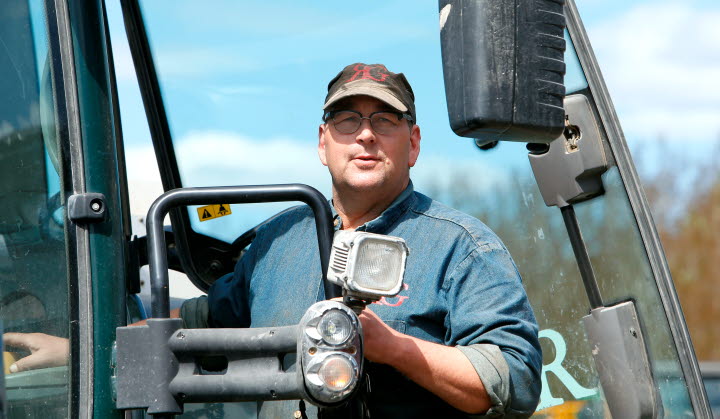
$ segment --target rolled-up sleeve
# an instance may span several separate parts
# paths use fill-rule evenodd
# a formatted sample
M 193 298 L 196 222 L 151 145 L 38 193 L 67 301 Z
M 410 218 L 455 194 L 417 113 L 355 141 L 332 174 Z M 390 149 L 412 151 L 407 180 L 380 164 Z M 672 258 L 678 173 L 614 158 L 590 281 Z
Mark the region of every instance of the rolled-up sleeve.
M 449 278 L 452 282 L 448 290 L 449 311 L 446 321 L 447 333 L 445 339 L 448 345 L 458 346 L 471 362 L 486 388 L 491 399 L 492 407 L 485 417 L 527 417 L 532 415 L 538 403 L 541 387 L 540 375 L 542 358 L 538 335 L 538 327 L 518 272 L 507 250 L 498 242 L 492 242 L 478 247 L 456 266 Z
M 473 417 L 481 417 L 494 418 L 504 417 L 505 412 L 505 408 L 509 402 L 509 368 L 498 346 L 491 344 L 475 344 L 467 346 L 457 346 L 458 349 L 469 359 L 480 379 L 490 399 L 491 407 L 484 415 L 476 415 Z

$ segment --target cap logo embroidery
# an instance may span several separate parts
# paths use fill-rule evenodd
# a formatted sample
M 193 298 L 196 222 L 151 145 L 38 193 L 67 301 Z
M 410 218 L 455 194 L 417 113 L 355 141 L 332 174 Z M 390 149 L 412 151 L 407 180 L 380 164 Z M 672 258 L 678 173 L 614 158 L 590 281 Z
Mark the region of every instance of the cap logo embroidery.
M 379 82 L 384 82 L 389 76 L 388 71 L 385 66 L 381 65 L 370 65 L 358 64 L 352 69 L 356 72 L 346 81 L 346 83 L 357 80 L 368 79 L 373 80 Z

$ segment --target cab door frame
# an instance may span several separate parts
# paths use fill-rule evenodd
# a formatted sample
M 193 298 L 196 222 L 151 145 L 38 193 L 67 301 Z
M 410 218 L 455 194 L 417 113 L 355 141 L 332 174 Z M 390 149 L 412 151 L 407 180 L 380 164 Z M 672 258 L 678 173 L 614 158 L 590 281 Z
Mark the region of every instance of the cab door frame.
M 130 230 L 128 197 L 116 86 L 104 0 L 73 2 L 65 0 L 45 0 L 53 68 L 59 141 L 69 163 L 62 176 L 71 183 L 65 189 L 72 195 L 99 193 L 104 195 L 105 215 L 103 219 L 92 221 L 73 219 L 71 213 L 66 216 L 71 322 L 70 328 L 71 378 L 70 417 L 122 417 L 123 413 L 115 408 L 112 377 L 113 349 L 115 327 L 125 324 L 126 309 L 125 304 Z
M 70 317 L 71 321 L 70 334 L 71 385 L 70 392 L 70 417 L 92 418 L 93 384 L 93 329 L 91 303 L 91 289 L 89 231 L 83 226 L 70 222 L 66 216 L 70 304 Z M 73 39 L 68 3 L 64 0 L 47 0 L 46 7 L 49 37 L 56 97 L 57 120 L 59 129 L 58 137 L 70 164 L 64 171 L 63 177 L 71 182 L 70 189 L 73 194 L 85 193 L 84 154 L 83 152 L 77 83 L 74 60 Z
M 712 417 L 707 396 L 689 333 L 656 227 L 652 221 L 652 216 L 637 173 L 631 159 L 629 150 L 617 115 L 608 91 L 600 72 L 600 68 L 594 54 L 574 1 L 567 0 L 565 10 L 568 30 L 589 86 L 595 99 L 599 116 L 609 141 L 635 217 L 670 327 L 677 351 L 681 367 L 687 384 L 691 403 L 696 414 L 701 417 Z

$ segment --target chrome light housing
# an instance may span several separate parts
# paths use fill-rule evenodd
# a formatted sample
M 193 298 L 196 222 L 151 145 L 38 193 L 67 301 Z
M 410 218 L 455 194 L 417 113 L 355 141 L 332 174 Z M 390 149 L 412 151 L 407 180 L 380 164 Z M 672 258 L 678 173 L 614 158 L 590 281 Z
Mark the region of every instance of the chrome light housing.
M 377 300 L 384 296 L 394 296 L 398 294 L 402 287 L 408 252 L 408 248 L 403 239 L 395 237 L 363 232 L 341 230 L 336 232 L 333 243 L 327 277 L 329 281 L 344 288 L 347 294 L 367 300 Z
M 362 335 L 361 323 L 352 309 L 339 302 L 327 300 L 316 303 L 307 310 L 300 322 L 297 353 L 300 360 L 300 376 L 308 400 L 314 404 L 323 406 L 336 405 L 345 401 L 356 389 L 361 377 L 363 364 Z
M 325 343 L 329 345 L 340 345 L 348 341 L 355 330 L 351 317 L 347 315 L 344 311 L 337 309 L 330 309 L 325 312 L 320 319 L 316 328 L 317 332 Z

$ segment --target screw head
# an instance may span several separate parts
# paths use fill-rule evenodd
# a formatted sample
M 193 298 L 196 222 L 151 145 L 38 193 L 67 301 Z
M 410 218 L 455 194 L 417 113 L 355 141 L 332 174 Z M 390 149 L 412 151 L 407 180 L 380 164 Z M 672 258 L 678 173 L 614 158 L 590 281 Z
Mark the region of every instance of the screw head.
M 91 210 L 95 212 L 99 212 L 101 211 L 103 206 L 101 201 L 97 200 L 93 200 L 90 205 Z

